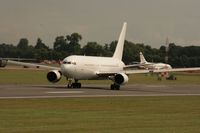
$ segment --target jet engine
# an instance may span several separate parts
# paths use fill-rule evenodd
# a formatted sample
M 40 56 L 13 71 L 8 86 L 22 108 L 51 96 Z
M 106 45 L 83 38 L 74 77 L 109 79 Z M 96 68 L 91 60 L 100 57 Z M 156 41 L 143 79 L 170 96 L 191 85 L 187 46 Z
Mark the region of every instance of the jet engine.
M 60 71 L 56 70 L 51 70 L 53 71 L 49 71 L 47 74 L 47 77 L 48 81 L 54 83 L 58 82 L 61 78 L 62 74 Z
M 120 74 L 116 74 L 114 77 L 114 82 L 119 85 L 120 85 L 124 84 L 128 82 L 128 76 L 127 75 L 123 73 L 118 73 Z
M 5 67 L 7 64 L 7 60 L 1 59 L 0 60 L 0 67 Z

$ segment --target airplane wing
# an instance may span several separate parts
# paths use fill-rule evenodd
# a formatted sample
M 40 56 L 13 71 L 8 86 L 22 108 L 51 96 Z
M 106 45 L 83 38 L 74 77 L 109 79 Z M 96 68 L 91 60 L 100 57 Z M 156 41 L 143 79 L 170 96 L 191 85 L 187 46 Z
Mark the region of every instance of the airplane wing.
M 196 71 L 200 71 L 200 67 L 195 67 L 193 68 L 179 68 L 167 69 L 153 70 L 125 70 L 125 73 L 128 74 L 138 74 L 142 73 L 140 74 L 145 73 L 151 73 L 149 72 L 153 73 L 151 72 L 155 73 L 168 72 L 189 72 Z
M 95 73 L 100 77 L 106 77 L 113 76 L 119 73 L 124 73 L 128 75 L 133 74 L 141 74 L 150 73 L 154 73 L 169 72 L 189 72 L 196 71 L 200 71 L 200 67 L 196 67 L 192 68 L 182 68 L 166 69 L 155 70 L 141 69 L 124 69 L 123 71 L 119 72 L 103 72 L 103 71 Z
M 124 73 L 128 75 L 131 74 L 142 74 L 149 73 L 151 71 L 147 69 L 137 69 L 135 70 L 125 70 Z
M 159 73 L 160 72 L 189 72 L 196 71 L 200 71 L 200 67 L 194 67 L 192 68 L 180 68 L 166 69 L 154 70 L 152 71 L 151 69 L 151 72 Z
M 142 65 L 140 64 L 133 64 L 131 65 L 127 65 L 123 68 L 126 69 L 132 68 L 136 68 Z
M 9 60 L 7 62 L 8 64 L 12 64 L 24 66 L 35 68 L 40 68 L 50 70 L 60 70 L 60 67 L 56 67 L 44 65 L 37 64 L 31 63 L 27 63 L 15 61 Z
M 153 65 L 153 63 L 143 64 L 139 63 L 137 64 L 127 65 L 123 68 L 125 69 L 129 69 L 134 68 L 143 67 L 151 65 Z
M 137 69 L 135 70 L 126 70 L 119 72 L 97 72 L 96 74 L 100 77 L 104 77 L 113 76 L 119 73 L 124 73 L 128 75 L 131 74 L 137 74 L 148 73 L 151 71 L 149 70 L 141 69 Z

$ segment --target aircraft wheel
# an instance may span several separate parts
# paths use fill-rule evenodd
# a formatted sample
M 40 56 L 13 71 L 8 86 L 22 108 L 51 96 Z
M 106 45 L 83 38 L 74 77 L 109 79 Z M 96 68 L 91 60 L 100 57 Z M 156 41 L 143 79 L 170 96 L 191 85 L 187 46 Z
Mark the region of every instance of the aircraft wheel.
M 111 90 L 120 90 L 120 86 L 121 85 L 111 84 Z
M 116 89 L 114 88 L 114 84 L 111 84 L 111 88 L 110 86 L 111 90 L 112 90 Z
M 72 88 L 72 85 L 68 84 L 67 87 L 68 88 Z
M 81 83 L 77 83 L 77 88 L 81 88 Z
M 72 83 L 72 88 L 77 88 L 77 84 L 76 83 Z
M 71 79 L 67 80 L 69 81 L 67 87 L 68 88 L 73 88 L 73 84 Z
M 72 83 L 72 88 L 81 88 L 81 83 Z
M 120 86 L 118 85 L 116 85 L 115 88 L 115 90 L 120 90 Z

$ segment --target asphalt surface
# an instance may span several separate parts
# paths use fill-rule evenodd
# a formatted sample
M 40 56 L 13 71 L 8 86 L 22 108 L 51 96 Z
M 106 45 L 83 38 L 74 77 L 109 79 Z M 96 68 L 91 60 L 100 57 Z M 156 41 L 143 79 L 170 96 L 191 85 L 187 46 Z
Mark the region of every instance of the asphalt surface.
M 121 87 L 121 90 L 111 90 L 109 89 L 109 85 L 99 85 L 91 84 L 89 85 L 83 85 L 83 87 L 79 89 L 69 89 L 65 87 L 67 86 L 61 85 L 0 85 L 0 99 L 5 99 L 26 98 L 50 98 L 69 97 L 101 97 L 122 96 L 171 96 L 200 95 L 200 85 L 147 85 L 126 85 Z

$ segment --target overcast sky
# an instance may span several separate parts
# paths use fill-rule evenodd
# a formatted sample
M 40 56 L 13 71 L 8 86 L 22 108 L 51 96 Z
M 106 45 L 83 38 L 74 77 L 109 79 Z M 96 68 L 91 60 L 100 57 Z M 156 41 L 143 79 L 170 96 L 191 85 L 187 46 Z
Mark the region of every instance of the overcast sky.
M 165 42 L 167 36 L 170 42 L 173 42 L 179 45 L 193 45 L 200 46 L 200 0 L 0 0 L 0 43 L 18 44 L 20 38 L 27 38 L 30 45 L 35 45 L 38 37 L 40 37 L 46 45 L 52 47 L 55 37 L 62 35 L 68 35 L 74 32 L 78 32 L 82 35 L 83 39 L 81 43 L 85 44 L 90 41 L 95 41 L 101 44 L 109 43 L 114 40 L 117 40 L 124 20 L 128 23 L 126 39 L 136 43 L 144 43 L 156 48 L 166 43 Z

